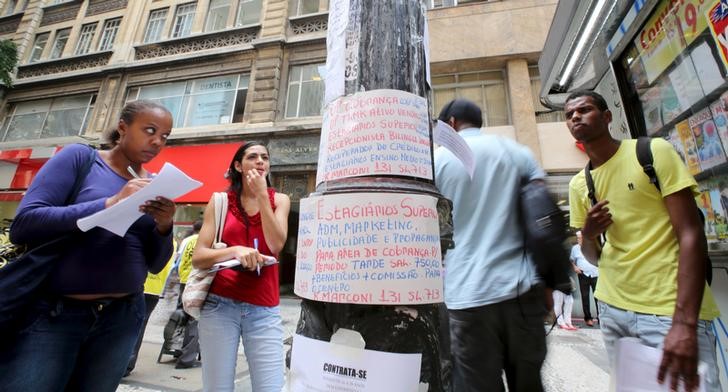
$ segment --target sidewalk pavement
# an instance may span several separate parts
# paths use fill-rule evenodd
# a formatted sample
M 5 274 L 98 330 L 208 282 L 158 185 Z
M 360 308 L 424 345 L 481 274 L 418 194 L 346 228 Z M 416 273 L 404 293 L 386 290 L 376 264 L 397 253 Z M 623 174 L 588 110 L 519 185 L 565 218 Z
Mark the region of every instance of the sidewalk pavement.
M 544 386 L 547 392 L 567 392 L 574 391 L 607 392 L 609 383 L 608 366 L 600 331 L 596 328 L 583 327 L 577 331 L 567 331 L 556 328 L 548 335 L 548 354 L 542 370 Z M 148 324 L 135 370 L 123 380 L 116 392 L 145 392 L 162 391 L 177 392 L 202 390 L 202 377 L 200 368 L 176 370 L 174 359 L 168 355 L 162 356 L 161 363 L 156 363 L 163 340 L 163 330 L 171 312 L 176 308 L 177 294 L 168 295 L 161 299 Z M 280 305 L 286 341 L 285 350 L 290 349 L 290 339 L 295 332 L 300 312 L 300 300 L 291 296 L 282 296 Z M 249 371 L 241 346 L 238 354 L 235 384 L 235 392 L 251 392 Z

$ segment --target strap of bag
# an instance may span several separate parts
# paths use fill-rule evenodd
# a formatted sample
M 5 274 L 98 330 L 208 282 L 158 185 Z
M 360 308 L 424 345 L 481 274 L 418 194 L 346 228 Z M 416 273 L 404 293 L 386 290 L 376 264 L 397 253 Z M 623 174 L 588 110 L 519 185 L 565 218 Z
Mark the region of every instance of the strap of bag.
M 657 175 L 653 163 L 653 156 L 651 150 L 651 137 L 638 137 L 636 151 L 638 161 L 642 167 L 644 172 L 649 178 L 650 183 L 653 184 L 660 192 L 661 189 Z
M 595 195 L 595 188 L 593 179 L 591 173 L 592 166 L 590 159 L 586 165 L 584 170 L 585 176 L 585 181 L 587 186 L 588 194 L 589 199 L 592 206 L 597 205 L 598 201 Z M 606 242 L 606 232 L 601 234 L 598 238 L 599 238 L 599 245 L 603 246 Z
M 86 161 L 76 173 L 75 180 L 71 192 L 65 201 L 63 205 L 69 205 L 74 203 L 80 191 L 82 183 L 88 175 L 95 160 L 96 152 L 93 148 L 89 147 L 89 154 Z
M 222 242 L 222 235 L 224 227 L 225 219 L 227 214 L 228 206 L 227 192 L 214 192 L 214 202 L 215 228 L 215 240 L 213 246 L 216 249 L 225 248 L 226 244 Z

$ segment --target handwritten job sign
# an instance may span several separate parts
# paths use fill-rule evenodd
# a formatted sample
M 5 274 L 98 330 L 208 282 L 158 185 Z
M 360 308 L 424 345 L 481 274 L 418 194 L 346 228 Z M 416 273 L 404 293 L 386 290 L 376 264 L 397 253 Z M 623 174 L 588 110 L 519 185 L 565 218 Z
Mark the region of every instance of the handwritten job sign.
M 302 297 L 314 300 L 336 303 L 375 304 L 416 304 L 437 303 L 443 301 L 443 281 L 438 219 L 435 197 L 424 195 L 385 193 L 359 193 L 311 197 L 301 200 L 295 285 L 295 293 Z
M 427 103 L 425 99 L 416 95 L 402 91 L 385 89 L 358 93 L 350 96 L 340 98 L 328 105 L 324 113 L 316 183 L 350 177 L 372 175 L 394 175 L 433 179 Z

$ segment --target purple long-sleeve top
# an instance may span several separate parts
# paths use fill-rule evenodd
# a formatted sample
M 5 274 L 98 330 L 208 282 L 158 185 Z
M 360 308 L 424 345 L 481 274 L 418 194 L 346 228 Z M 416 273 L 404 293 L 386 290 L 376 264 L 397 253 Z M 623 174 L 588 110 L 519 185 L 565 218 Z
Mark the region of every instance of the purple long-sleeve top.
M 73 204 L 65 207 L 64 203 L 71 193 L 76 176 L 88 160 L 90 152 L 88 147 L 74 144 L 65 147 L 43 166 L 30 186 L 19 206 L 10 231 L 10 240 L 16 244 L 26 244 L 31 247 L 53 240 L 69 233 L 75 233 L 74 245 L 67 251 L 59 255 L 59 260 L 50 275 L 50 292 L 62 295 L 81 294 L 141 293 L 148 271 L 156 273 L 161 270 L 173 251 L 172 234 L 163 235 L 158 232 L 153 218 L 146 214 L 135 222 L 122 238 L 102 228 L 95 228 L 83 234 L 76 224 L 77 219 L 88 216 L 105 208 L 105 199 L 115 195 L 128 181 L 112 170 L 95 151 L 90 171 L 81 184 L 80 190 Z

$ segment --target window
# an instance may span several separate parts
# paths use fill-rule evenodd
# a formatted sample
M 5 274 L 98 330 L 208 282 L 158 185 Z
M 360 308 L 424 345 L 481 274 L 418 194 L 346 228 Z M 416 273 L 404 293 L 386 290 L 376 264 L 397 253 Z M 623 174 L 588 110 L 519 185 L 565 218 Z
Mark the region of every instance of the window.
M 144 43 L 159 41 L 161 39 L 162 31 L 164 27 L 168 9 L 165 8 L 151 11 L 143 40 Z
M 261 12 L 262 4 L 261 0 L 240 0 L 238 10 L 236 22 L 236 26 L 239 26 L 252 24 L 256 24 L 260 22 L 260 16 Z
M 70 28 L 66 28 L 68 29 L 58 30 L 56 33 L 55 39 L 53 45 L 49 58 L 52 59 L 60 58 L 65 48 L 70 32 Z
M 318 68 L 324 64 L 309 64 L 311 65 L 295 66 L 291 67 L 289 78 L 286 106 L 285 117 L 290 118 L 312 116 L 316 116 L 320 115 L 322 104 L 324 89 L 324 84 L 322 79 L 319 74 Z
M 93 108 L 95 95 L 80 95 L 32 101 L 17 103 L 11 107 L 10 114 L 6 119 L 2 129 L 3 142 L 23 140 L 80 135 L 85 131 L 90 113 Z
M 561 122 L 565 121 L 564 112 L 562 111 L 552 111 L 548 108 L 542 105 L 540 99 L 539 94 L 541 86 L 541 81 L 537 66 L 529 66 L 529 74 L 531 82 L 531 89 L 534 108 L 536 112 L 536 119 L 538 123 L 553 122 Z
M 436 113 L 449 101 L 456 98 L 463 98 L 471 100 L 481 107 L 484 116 L 483 121 L 483 126 L 498 126 L 510 124 L 509 111 L 503 71 L 499 70 L 436 76 L 432 77 L 434 103 L 433 107 Z
M 30 54 L 28 61 L 28 63 L 32 63 L 38 61 L 41 57 L 47 43 L 49 37 L 49 33 L 43 33 L 37 35 Z
M 327 5 L 328 5 L 328 1 L 324 0 L 289 0 L 289 16 L 298 16 L 315 13 L 321 12 L 325 10 Z
M 113 19 L 107 20 L 104 24 L 101 36 L 99 43 L 99 51 L 112 50 L 114 42 L 119 29 L 121 18 Z
M 76 55 L 80 55 L 88 53 L 94 36 L 97 25 L 96 22 L 92 24 L 87 24 L 82 26 L 75 52 Z
M 204 31 L 215 31 L 224 29 L 227 24 L 227 19 L 230 12 L 230 0 L 211 0 L 209 7 Z
M 0 13 L 0 15 L 5 16 L 13 14 L 15 10 L 17 4 L 17 0 L 8 0 Z
M 196 9 L 196 3 L 186 3 L 178 6 L 176 12 L 173 29 L 172 32 L 171 37 L 175 38 L 188 36 L 190 34 L 193 21 Z
M 227 75 L 222 76 L 136 87 L 129 90 L 126 102 L 141 99 L 153 100 L 165 106 L 172 113 L 175 127 L 185 127 L 242 122 L 249 81 L 249 75 Z

